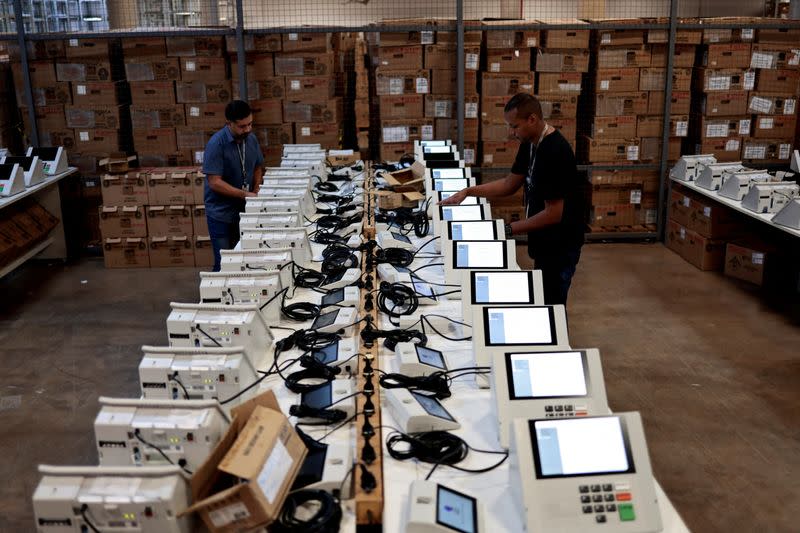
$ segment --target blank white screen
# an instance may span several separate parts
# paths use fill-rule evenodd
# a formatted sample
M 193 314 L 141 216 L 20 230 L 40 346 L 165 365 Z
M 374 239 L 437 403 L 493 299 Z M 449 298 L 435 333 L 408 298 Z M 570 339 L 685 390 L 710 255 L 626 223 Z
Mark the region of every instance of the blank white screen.
M 478 303 L 531 303 L 530 273 L 525 272 L 491 272 L 478 274 L 484 277 L 488 283 L 488 298 Z
M 491 330 L 492 315 L 500 314 L 502 321 L 502 341 L 497 344 L 544 344 L 553 342 L 551 331 L 549 308 L 545 307 L 510 307 L 508 308 L 485 308 L 490 316 L 490 332 Z M 490 342 L 496 338 L 490 335 Z
M 587 392 L 581 352 L 559 352 L 557 353 L 537 353 L 511 354 L 510 359 L 513 368 L 517 370 L 523 367 L 527 367 L 527 379 L 523 379 L 521 385 L 530 390 L 530 397 L 579 396 L 586 396 Z M 521 392 L 516 375 L 514 381 L 515 392 L 518 396 Z
M 481 207 L 480 205 L 460 205 L 456 206 L 445 206 L 443 209 L 450 211 L 451 216 L 449 220 L 457 221 L 472 220 L 482 220 L 484 219 Z M 444 216 L 442 220 L 445 220 Z
M 431 173 L 433 179 L 452 178 L 464 178 L 464 169 L 458 168 L 450 168 L 448 169 L 432 169 L 432 175 Z
M 479 203 L 477 197 L 469 196 L 457 205 L 476 205 Z M 456 191 L 438 191 L 440 201 L 447 199 L 455 194 Z
M 465 268 L 502 268 L 504 263 L 505 247 L 505 241 L 466 242 L 456 241 L 456 267 Z M 466 247 L 466 255 L 461 251 Z
M 545 436 L 540 430 L 555 429 L 557 433 L 561 467 L 561 472 L 541 472 L 545 475 L 561 474 L 565 475 L 588 474 L 603 472 L 618 472 L 627 471 L 629 467 L 620 421 L 617 417 L 570 419 L 536 422 L 537 441 Z M 542 444 L 537 442 L 541 457 L 542 451 Z
M 434 190 L 441 191 L 445 191 L 452 192 L 459 191 L 468 186 L 468 179 L 449 179 L 438 179 L 434 180 Z
M 453 237 L 457 234 L 456 226 L 460 227 L 460 240 L 468 240 L 487 241 L 496 240 L 495 231 L 495 225 L 494 221 L 475 221 L 457 222 L 452 224 L 453 228 Z

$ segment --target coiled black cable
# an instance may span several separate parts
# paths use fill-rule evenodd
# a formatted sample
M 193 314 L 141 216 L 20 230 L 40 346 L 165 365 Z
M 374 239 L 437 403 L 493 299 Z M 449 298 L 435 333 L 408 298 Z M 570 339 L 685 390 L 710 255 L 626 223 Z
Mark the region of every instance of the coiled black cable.
M 414 313 L 417 309 L 419 304 L 419 297 L 411 287 L 398 283 L 381 282 L 379 286 L 376 302 L 379 310 L 387 314 L 391 319 L 398 318 L 403 315 L 409 315 Z
M 305 423 L 302 425 L 326 425 L 341 422 L 347 418 L 347 413 L 339 409 L 321 408 L 315 408 L 302 404 L 290 406 L 289 414 L 298 418 L 313 418 L 323 420 L 318 424 L 313 424 Z
M 329 493 L 322 490 L 301 489 L 289 493 L 277 518 L 269 527 L 270 533 L 335 533 L 339 531 L 342 514 L 341 506 L 338 499 Z M 317 502 L 317 511 L 308 518 L 298 518 L 298 509 L 302 508 L 316 507 L 307 505 L 312 502 Z
M 435 372 L 429 375 L 416 377 L 408 376 L 397 373 L 389 373 L 382 375 L 379 379 L 379 384 L 386 389 L 403 388 L 414 391 L 423 391 L 440 400 L 451 396 L 450 385 L 450 380 L 445 372 Z
M 415 254 L 408 249 L 390 247 L 377 250 L 374 256 L 375 264 L 386 263 L 396 267 L 406 267 L 410 266 L 414 259 Z

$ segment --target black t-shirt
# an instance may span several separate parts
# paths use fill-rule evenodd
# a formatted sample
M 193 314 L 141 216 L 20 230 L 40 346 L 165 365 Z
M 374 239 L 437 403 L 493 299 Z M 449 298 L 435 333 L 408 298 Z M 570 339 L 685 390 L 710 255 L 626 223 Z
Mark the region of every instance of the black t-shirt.
M 570 145 L 558 130 L 543 138 L 539 147 L 533 147 L 531 143 L 522 143 L 519 149 L 511 173 L 525 176 L 526 217 L 530 217 L 545 209 L 545 200 L 564 199 L 564 206 L 561 222 L 529 233 L 528 240 L 529 255 L 534 258 L 560 253 L 567 250 L 578 248 L 583 244 L 586 226 L 585 221 L 585 201 L 586 181 L 577 172 L 575 155 Z M 531 170 L 531 152 L 534 158 Z

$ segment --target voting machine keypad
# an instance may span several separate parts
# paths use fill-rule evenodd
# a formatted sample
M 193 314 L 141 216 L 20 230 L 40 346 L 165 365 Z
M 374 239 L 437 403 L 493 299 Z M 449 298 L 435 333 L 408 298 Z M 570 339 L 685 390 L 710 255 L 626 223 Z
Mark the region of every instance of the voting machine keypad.
M 583 514 L 594 514 L 596 523 L 606 523 L 608 519 L 607 514 L 612 513 L 618 513 L 620 522 L 636 520 L 630 487 L 627 483 L 605 484 L 579 485 L 581 507 Z
M 549 404 L 544 406 L 545 414 L 545 418 L 559 418 L 581 416 L 585 416 L 588 414 L 586 405 L 558 404 Z

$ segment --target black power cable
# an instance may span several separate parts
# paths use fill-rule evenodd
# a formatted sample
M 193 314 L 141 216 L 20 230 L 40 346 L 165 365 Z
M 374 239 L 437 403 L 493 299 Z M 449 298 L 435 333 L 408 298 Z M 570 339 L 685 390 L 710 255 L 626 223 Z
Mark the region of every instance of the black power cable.
M 87 526 L 95 533 L 101 533 L 99 529 L 94 525 L 87 515 L 88 508 L 88 504 L 85 503 L 80 506 L 80 513 L 82 518 Z
M 390 319 L 397 318 L 403 315 L 409 315 L 414 313 L 417 309 L 419 304 L 419 297 L 411 287 L 398 283 L 381 282 L 379 286 L 376 302 L 379 310 L 387 314 Z
M 134 436 L 141 442 L 146 445 L 154 449 L 166 460 L 173 465 L 177 465 L 163 450 L 162 448 L 144 439 L 141 435 L 140 429 L 136 428 L 134 432 Z M 186 468 L 186 459 L 180 459 L 177 464 L 183 470 L 188 474 L 192 476 L 193 472 Z
M 301 489 L 289 493 L 277 518 L 269 527 L 270 533 L 334 533 L 339 531 L 342 515 L 342 511 L 339 499 L 331 494 L 322 490 Z M 297 511 L 301 508 L 316 508 L 316 512 L 308 518 L 300 518 Z M 318 505 L 307 505 L 315 502 Z

